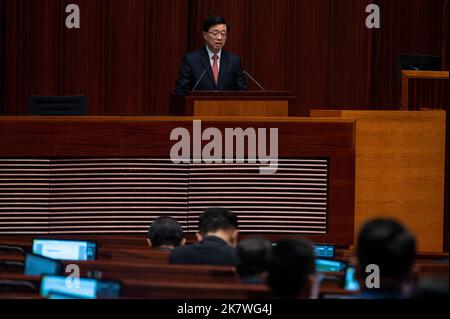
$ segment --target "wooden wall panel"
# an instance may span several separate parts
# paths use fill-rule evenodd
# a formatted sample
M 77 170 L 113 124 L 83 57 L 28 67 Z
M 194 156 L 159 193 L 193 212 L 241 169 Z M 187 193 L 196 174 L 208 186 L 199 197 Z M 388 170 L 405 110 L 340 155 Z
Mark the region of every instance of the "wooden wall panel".
M 28 96 L 32 94 L 49 95 L 88 95 L 88 114 L 97 115 L 120 114 L 145 114 L 150 115 L 169 114 L 169 95 L 175 84 L 180 60 L 187 47 L 187 14 L 188 2 L 175 0 L 166 1 L 124 0 L 118 1 L 108 0 L 40 1 L 8 0 L 3 3 L 8 14 L 5 23 L 4 51 L 7 68 L 1 74 L 5 81 L 4 114 L 26 114 Z M 65 6 L 70 3 L 78 4 L 81 11 L 81 29 L 65 29 Z
M 289 29 L 289 9 L 291 1 L 262 0 L 264 1 L 250 0 L 248 3 L 248 23 L 249 27 L 246 35 L 247 41 L 246 53 L 247 67 L 250 73 L 268 90 L 280 90 L 291 89 L 287 81 L 289 72 L 293 70 L 291 65 L 292 57 L 291 53 L 288 49 L 289 38 L 297 31 Z
M 298 105 L 302 107 L 297 108 L 297 115 L 308 116 L 308 108 L 326 108 L 329 104 L 329 88 L 331 83 L 327 80 L 330 69 L 330 53 L 329 49 L 330 35 L 330 22 L 329 18 L 332 13 L 329 4 L 330 0 L 318 0 L 316 1 L 293 1 L 290 8 L 290 13 L 291 29 L 289 30 L 292 41 L 288 42 L 290 52 L 297 52 L 296 57 L 289 60 L 293 71 L 289 71 L 288 89 L 292 89 L 296 93 Z
M 4 36 L 0 49 L 4 54 L 5 68 L 1 73 L 4 80 L 3 114 L 26 113 L 28 96 L 32 94 L 86 94 L 89 99 L 89 114 L 95 115 L 143 114 L 148 115 L 169 115 L 169 93 L 173 90 L 182 56 L 186 53 L 203 46 L 201 23 L 210 14 L 224 15 L 233 26 L 226 49 L 241 56 L 245 68 L 268 90 L 292 90 L 297 99 L 297 115 L 308 115 L 310 109 L 362 108 L 399 106 L 399 85 L 396 61 L 398 53 L 417 53 L 443 55 L 442 66 L 448 68 L 448 0 L 258 0 L 231 0 L 227 1 L 211 0 L 65 0 L 61 1 L 49 0 L 32 1 L 18 0 L 2 0 L 2 9 L 4 18 L 1 24 Z M 81 11 L 81 30 L 69 30 L 64 27 L 65 7 L 69 3 L 79 4 Z M 366 13 L 365 8 L 368 3 L 378 3 L 381 9 L 381 30 L 368 30 L 365 25 Z
M 370 89 L 369 85 L 370 81 L 368 72 L 371 65 L 371 53 L 369 50 L 369 30 L 365 25 L 366 16 L 365 7 L 373 1 L 349 0 L 342 1 L 330 1 L 330 10 L 332 13 L 330 20 L 330 28 L 329 55 L 330 59 L 328 80 L 329 84 L 329 107 L 341 109 L 365 108 L 369 108 Z
M 445 4 L 445 0 L 437 0 L 433 1 L 423 0 L 379 0 L 379 4 L 382 12 L 381 19 L 381 28 L 374 33 L 374 40 L 373 89 L 373 106 L 383 107 L 394 106 L 396 107 L 400 105 L 400 79 L 397 64 L 397 56 L 402 53 L 411 54 L 440 55 L 446 42 L 448 47 L 448 37 L 443 38 L 443 24 L 442 20 Z M 448 54 L 444 59 L 443 65 L 448 63 Z
M 446 0 L 445 1 L 443 5 L 442 16 L 442 41 L 441 39 L 442 47 L 441 51 L 442 63 L 442 69 L 445 70 L 449 70 L 449 50 L 448 46 L 449 32 L 449 23 L 448 16 L 449 6 L 449 2 L 450 1 Z
M 271 226 L 274 233 L 279 233 L 278 239 L 285 236 L 282 225 L 302 233 L 309 228 L 308 235 L 317 242 L 329 242 L 338 245 L 353 245 L 355 177 L 355 121 L 351 119 L 268 118 L 210 118 L 201 122 L 202 128 L 215 127 L 223 134 L 228 127 L 278 128 L 278 156 L 280 160 L 276 174 L 261 176 L 258 171 L 262 163 L 229 166 L 217 164 L 172 164 L 169 158 L 171 147 L 175 144 L 168 139 L 174 128 L 185 127 L 192 134 L 193 117 L 53 117 L 5 116 L 0 118 L 0 213 L 5 221 L 11 215 L 8 210 L 12 200 L 10 178 L 27 182 L 30 175 L 43 179 L 41 187 L 45 187 L 46 177 L 36 176 L 38 168 L 50 177 L 51 196 L 58 196 L 58 201 L 52 202 L 49 211 L 57 213 L 50 222 L 57 229 L 66 231 L 62 218 L 65 212 L 70 213 L 69 228 L 78 228 L 71 211 L 102 215 L 107 212 L 115 214 L 116 206 L 110 210 L 106 207 L 122 186 L 131 188 L 123 198 L 115 198 L 121 201 L 135 200 L 140 191 L 132 186 L 140 182 L 155 183 L 163 187 L 157 193 L 166 198 L 164 187 L 172 181 L 181 182 L 179 172 L 189 183 L 189 212 L 195 216 L 208 201 L 222 203 L 226 198 L 207 193 L 209 179 L 220 188 L 215 190 L 223 193 L 228 182 L 230 189 L 225 190 L 243 195 L 250 192 L 249 199 L 225 205 L 242 213 L 243 230 L 264 231 L 264 227 Z M 83 224 L 91 232 L 93 227 L 103 228 L 108 221 L 102 219 L 103 226 L 94 225 L 83 215 Z M 5 223 L 4 230 L 10 231 L 12 227 L 21 227 L 19 218 Z M 113 183 L 117 186 L 109 194 L 107 189 L 101 190 L 96 183 Z M 144 228 L 139 215 L 133 225 L 143 231 L 150 221 L 146 219 Z M 49 159 L 48 168 L 41 167 L 31 159 Z M 297 228 L 293 218 L 305 220 L 308 227 Z M 323 217 L 325 210 L 327 215 L 326 235 L 323 221 L 313 221 L 318 217 Z M 128 201 L 116 209 L 128 212 L 131 208 Z M 17 209 L 24 212 L 32 210 L 20 202 Z M 267 189 L 277 193 L 272 198 L 265 196 Z M 86 187 L 95 187 L 98 192 L 88 193 Z M 162 206 L 175 205 L 175 201 L 169 201 Z M 74 191 L 77 187 L 85 188 L 80 193 Z M 293 199 L 283 201 L 290 193 Z M 76 203 L 69 209 L 72 197 Z M 41 217 L 31 212 L 30 218 Z M 136 204 L 141 210 L 150 209 Z M 266 198 L 256 200 L 253 195 Z M 26 165 L 33 167 L 29 172 Z M 110 220 L 115 224 L 120 220 Z M 181 214 L 187 210 L 181 208 Z
M 145 84 L 144 89 L 145 93 L 143 109 L 139 114 L 154 115 L 165 115 L 169 114 L 170 98 L 170 94 L 174 89 L 178 74 L 181 57 L 186 53 L 189 32 L 188 25 L 188 14 L 189 2 L 176 0 L 144 0 L 146 5 L 145 10 L 146 14 L 145 51 L 145 63 L 144 68 Z
M 247 43 L 248 40 L 247 35 L 249 23 L 247 19 L 247 1 L 231 1 L 209 0 L 190 0 L 189 3 L 190 7 L 189 26 L 189 43 L 188 50 L 193 51 L 205 45 L 202 34 L 202 28 L 204 20 L 211 15 L 220 15 L 225 17 L 231 26 L 231 33 L 227 40 L 226 49 L 240 56 L 243 60 L 243 64 L 246 65 L 246 61 L 244 56 Z
M 63 10 L 61 2 L 49 0 L 36 1 L 16 0 L 6 2 L 5 53 L 5 85 L 4 112 L 11 114 L 26 114 L 28 97 L 33 94 L 52 95 L 58 94 L 64 75 L 61 71 L 62 29 L 63 25 L 62 14 Z

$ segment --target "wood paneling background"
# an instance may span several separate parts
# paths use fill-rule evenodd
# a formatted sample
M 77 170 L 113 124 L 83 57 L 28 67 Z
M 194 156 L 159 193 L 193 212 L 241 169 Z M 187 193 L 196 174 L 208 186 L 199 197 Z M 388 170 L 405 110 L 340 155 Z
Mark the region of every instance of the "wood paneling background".
M 382 12 L 381 22 L 383 27 L 378 31 L 374 32 L 373 93 L 373 106 L 399 106 L 401 83 L 397 67 L 397 54 L 412 53 L 431 55 L 442 55 L 441 64 L 448 71 L 448 49 L 444 49 L 448 46 L 448 15 L 444 14 L 448 9 L 448 0 L 437 1 L 409 0 L 400 0 L 388 1 L 378 1 Z M 445 31 L 447 34 L 444 38 Z
M 165 115 L 169 113 L 169 94 L 174 86 L 183 54 L 202 45 L 201 27 L 203 19 L 211 14 L 225 15 L 233 26 L 226 48 L 241 56 L 245 67 L 267 90 L 292 90 L 297 97 L 297 115 L 308 115 L 310 109 L 361 109 L 398 106 L 400 95 L 396 58 L 398 53 L 434 54 L 443 56 L 442 66 L 448 70 L 448 0 L 203 0 L 2 0 L 0 4 L 0 67 L 3 110 L 4 114 L 27 114 L 27 97 L 33 94 L 44 95 L 83 94 L 88 96 L 90 115 L 128 115 L 132 114 Z M 368 30 L 365 26 L 366 6 L 371 3 L 379 4 L 381 9 L 381 30 Z M 81 29 L 66 29 L 64 23 L 66 15 L 65 6 L 70 3 L 78 4 L 81 10 Z

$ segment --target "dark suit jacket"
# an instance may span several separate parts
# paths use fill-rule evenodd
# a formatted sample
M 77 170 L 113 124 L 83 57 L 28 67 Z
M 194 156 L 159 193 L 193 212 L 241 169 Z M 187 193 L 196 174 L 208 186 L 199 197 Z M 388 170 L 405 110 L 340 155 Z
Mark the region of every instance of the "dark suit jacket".
M 227 244 L 225 241 L 220 238 L 213 236 L 208 236 L 203 241 L 190 245 L 176 247 L 172 253 L 169 260 L 170 264 L 193 264 L 216 265 L 230 265 L 234 266 L 238 263 L 235 254 L 235 249 Z
M 211 64 L 206 47 L 201 49 L 187 54 L 183 58 L 179 73 L 179 77 L 176 83 L 175 94 L 185 94 L 192 91 L 198 80 L 201 79 L 194 91 L 236 91 L 247 90 L 247 82 L 241 66 L 241 62 L 239 57 L 226 51 L 222 50 L 220 63 L 218 84 L 216 85 L 213 74 Z M 206 70 L 206 71 L 202 78 L 202 73 Z

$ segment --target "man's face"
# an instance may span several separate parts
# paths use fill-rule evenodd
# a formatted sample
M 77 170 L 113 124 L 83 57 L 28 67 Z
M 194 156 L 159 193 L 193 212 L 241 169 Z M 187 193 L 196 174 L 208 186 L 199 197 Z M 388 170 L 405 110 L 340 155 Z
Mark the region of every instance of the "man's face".
M 206 42 L 211 51 L 215 52 L 216 53 L 220 51 L 224 46 L 226 42 L 227 38 L 227 26 L 224 24 L 220 24 L 214 26 L 210 28 L 208 32 L 203 32 L 203 35 Z

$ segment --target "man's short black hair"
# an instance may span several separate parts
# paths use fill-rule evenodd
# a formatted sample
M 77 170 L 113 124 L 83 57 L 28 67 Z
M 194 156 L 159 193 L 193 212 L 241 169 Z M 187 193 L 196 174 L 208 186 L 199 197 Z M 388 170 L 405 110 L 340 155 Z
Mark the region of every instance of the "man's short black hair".
M 297 298 L 304 290 L 308 281 L 309 274 L 315 274 L 315 259 L 313 245 L 307 239 L 286 239 L 279 242 L 276 246 L 272 248 L 271 259 L 269 265 L 269 270 L 267 282 L 274 297 L 279 298 Z
M 231 27 L 227 22 L 225 18 L 220 16 L 214 16 L 211 16 L 206 19 L 203 25 L 203 31 L 205 32 L 209 32 L 210 28 L 217 25 L 221 24 L 225 24 L 227 27 L 227 32 L 229 32 L 231 31 Z
M 375 264 L 380 268 L 380 277 L 392 278 L 400 280 L 404 280 L 410 274 L 415 257 L 416 245 L 414 235 L 399 223 L 393 220 L 387 219 L 375 219 L 365 224 L 359 233 L 357 248 L 357 255 L 361 269 L 362 275 L 366 275 L 365 270 L 368 265 Z
M 199 220 L 199 230 L 200 234 L 204 235 L 210 232 L 215 232 L 219 230 L 238 229 L 238 223 L 236 215 L 227 209 L 223 208 L 207 208 L 204 213 L 200 215 Z
M 156 248 L 165 245 L 179 246 L 183 238 L 183 231 L 181 226 L 174 218 L 162 216 L 155 219 L 148 231 L 148 237 L 152 244 L 152 246 Z
M 270 241 L 261 236 L 256 236 L 245 239 L 239 243 L 236 248 L 236 254 L 238 259 L 237 270 L 238 274 L 242 277 L 248 277 L 257 275 L 267 270 L 269 264 L 272 245 Z

